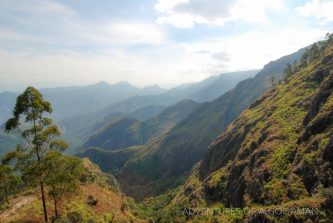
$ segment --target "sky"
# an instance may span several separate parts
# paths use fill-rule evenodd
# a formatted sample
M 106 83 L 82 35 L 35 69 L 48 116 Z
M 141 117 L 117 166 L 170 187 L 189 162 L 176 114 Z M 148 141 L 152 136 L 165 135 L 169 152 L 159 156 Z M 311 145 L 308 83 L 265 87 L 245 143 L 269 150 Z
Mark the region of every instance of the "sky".
M 5 90 L 18 91 L 29 85 L 40 87 L 67 86 L 92 84 L 102 80 L 111 83 L 125 81 L 141 87 L 156 84 L 166 88 L 184 83 L 195 82 L 220 73 L 261 68 L 270 61 L 291 53 L 316 41 L 323 39 L 326 33 L 333 31 L 333 0 L 189 0 L 16 0 L 0 0 L 0 92 Z

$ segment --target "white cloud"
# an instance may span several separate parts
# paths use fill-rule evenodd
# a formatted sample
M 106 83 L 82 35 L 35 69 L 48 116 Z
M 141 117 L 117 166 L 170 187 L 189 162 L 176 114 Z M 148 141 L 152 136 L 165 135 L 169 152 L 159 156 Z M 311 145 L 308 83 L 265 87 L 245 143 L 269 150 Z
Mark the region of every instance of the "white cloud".
M 215 59 L 223 61 L 230 61 L 230 57 L 229 54 L 223 51 L 219 52 L 217 52 L 212 54 L 212 58 Z
M 157 20 L 158 23 L 163 24 L 170 24 L 180 28 L 187 28 L 192 27 L 196 24 L 206 24 L 222 26 L 227 22 L 232 21 L 240 20 L 248 22 L 261 23 L 266 23 L 269 21 L 268 17 L 268 13 L 273 10 L 279 10 L 284 7 L 283 0 L 276 0 L 272 1 L 262 0 L 236 0 L 238 1 L 230 0 L 175 0 L 171 1 L 167 0 L 158 0 L 158 2 L 155 6 L 155 9 L 161 14 Z
M 238 2 L 235 6 L 235 7 L 231 9 L 232 20 L 242 20 L 248 22 L 263 24 L 269 23 L 270 22 L 268 16 L 269 13 L 273 11 L 274 12 L 278 12 L 284 9 L 284 4 L 283 0 L 276 0 L 272 1 L 262 0 L 250 0 L 252 1 L 244 0 L 238 0 Z
M 333 1 L 331 0 L 310 0 L 312 1 L 308 2 L 303 6 L 296 8 L 296 11 L 302 15 L 305 16 L 315 17 L 317 19 L 324 22 L 328 22 L 333 21 Z
M 156 25 L 147 23 L 116 23 L 110 25 L 109 33 L 110 39 L 112 39 L 116 42 L 122 42 L 125 44 L 136 44 L 140 43 L 159 44 L 165 41 L 165 35 Z
M 49 0 L 31 0 L 32 4 L 27 1 L 1 0 L 1 7 L 0 18 L 5 18 L 0 27 L 0 91 L 28 85 L 35 85 L 39 87 L 47 87 L 63 85 L 82 85 L 104 80 L 110 82 L 127 81 L 140 86 L 148 85 L 157 83 L 163 86 L 168 86 L 188 82 L 198 81 L 209 76 L 224 72 L 259 68 L 270 61 L 297 50 L 323 37 L 327 30 L 316 29 L 299 21 L 303 16 L 289 22 L 287 27 L 282 27 L 276 23 L 270 23 L 270 11 L 284 10 L 283 0 L 235 0 L 159 0 L 155 7 L 159 15 L 157 24 L 154 17 L 149 20 L 141 20 L 116 19 L 111 16 L 98 22 L 93 19 L 89 19 L 68 6 Z M 187 33 L 183 30 L 179 31 L 166 26 L 158 25 L 166 23 L 181 27 L 192 27 L 198 24 L 209 26 L 209 32 L 202 34 L 200 30 L 206 30 L 199 26 Z M 248 32 L 235 26 L 241 21 L 251 22 L 267 25 Z M 234 31 L 223 34 L 220 26 L 230 21 L 235 22 Z M 193 38 L 186 39 L 193 33 Z
M 235 36 L 215 38 L 210 38 L 200 42 L 184 44 L 186 50 L 195 53 L 204 50 L 211 52 L 210 54 L 201 55 L 202 62 L 205 61 L 209 64 L 205 73 L 218 73 L 226 71 L 232 71 L 254 69 L 261 68 L 262 66 L 270 61 L 294 52 L 301 48 L 306 46 L 322 38 L 325 34 L 327 30 L 310 29 L 312 30 L 303 29 L 290 28 L 286 29 L 273 30 L 274 32 L 253 31 Z M 222 58 L 227 55 L 227 60 L 215 60 L 222 53 Z
M 129 46 L 133 44 L 161 44 L 165 39 L 165 33 L 156 23 L 139 21 L 134 22 L 118 21 L 112 21 L 94 22 L 81 18 L 77 12 L 63 4 L 55 1 L 45 0 L 32 0 L 32 2 L 23 2 L 10 0 L 6 0 L 1 3 L 2 11 L 0 15 L 10 21 L 13 27 L 6 26 L 0 27 L 0 39 L 5 40 L 20 40 L 35 44 L 45 44 L 62 46 L 109 45 L 118 45 Z
M 276 30 L 272 32 L 253 31 L 235 36 L 212 38 L 207 38 L 196 42 L 178 43 L 172 42 L 157 46 L 152 46 L 149 50 L 145 49 L 129 53 L 121 49 L 115 50 L 107 50 L 97 55 L 83 55 L 72 52 L 64 52 L 52 55 L 37 55 L 24 52 L 11 52 L 0 49 L 0 74 L 3 78 L 0 83 L 0 90 L 21 86 L 32 85 L 40 87 L 65 85 L 64 83 L 72 85 L 84 85 L 103 80 L 112 83 L 125 80 L 140 86 L 150 85 L 155 83 L 165 86 L 176 85 L 181 83 L 198 81 L 210 76 L 223 72 L 261 68 L 264 64 L 290 53 L 310 44 L 324 36 L 326 30 L 313 29 L 309 30 L 303 29 L 290 28 Z

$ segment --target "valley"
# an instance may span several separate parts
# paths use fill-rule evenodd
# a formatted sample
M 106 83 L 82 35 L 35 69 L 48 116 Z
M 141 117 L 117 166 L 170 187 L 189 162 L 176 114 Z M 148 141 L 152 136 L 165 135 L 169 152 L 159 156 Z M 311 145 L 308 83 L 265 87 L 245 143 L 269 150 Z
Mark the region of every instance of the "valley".
M 333 35 L 328 31 L 333 29 L 332 0 L 272 1 L 224 1 L 180 0 L 108 1 L 104 0 L 88 1 L 36 0 L 30 1 L 2 0 L 0 7 L 0 223 L 328 223 L 333 222 Z

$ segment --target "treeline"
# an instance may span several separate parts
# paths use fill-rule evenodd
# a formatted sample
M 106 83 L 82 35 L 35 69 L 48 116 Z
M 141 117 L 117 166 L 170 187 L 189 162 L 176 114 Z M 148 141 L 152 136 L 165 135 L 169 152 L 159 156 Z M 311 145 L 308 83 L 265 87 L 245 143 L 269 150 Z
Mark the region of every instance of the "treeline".
M 26 189 L 39 187 L 45 222 L 49 222 L 48 210 L 46 196 L 49 196 L 53 202 L 54 215 L 52 221 L 60 217 L 59 208 L 59 201 L 65 198 L 68 198 L 78 192 L 79 185 L 84 175 L 82 161 L 78 158 L 64 155 L 64 151 L 69 147 L 67 143 L 59 139 L 61 133 L 59 129 L 47 115 L 52 112 L 52 107 L 50 102 L 44 100 L 40 92 L 32 87 L 28 87 L 22 94 L 18 96 L 13 111 L 13 117 L 6 122 L 5 129 L 6 133 L 20 133 L 21 137 L 25 140 L 26 144 L 17 146 L 15 150 L 4 155 L 1 160 L 0 167 L 0 202 L 10 204 L 9 197 Z
M 300 60 L 301 61 L 294 61 L 293 65 L 288 63 L 284 71 L 284 75 L 286 80 L 291 77 L 294 73 L 303 68 L 316 59 L 318 59 L 322 53 L 333 41 L 333 34 L 327 33 L 324 41 L 320 41 L 311 45 L 311 46 L 306 49 Z
M 296 60 L 292 63 L 288 63 L 285 68 L 283 72 L 283 78 L 279 78 L 275 77 L 278 75 L 272 76 L 271 75 L 269 82 L 272 87 L 274 87 L 284 82 L 288 82 L 288 79 L 295 73 L 301 69 L 305 68 L 306 66 L 316 59 L 318 59 L 324 50 L 332 43 L 333 43 L 333 34 L 329 33 L 327 33 L 325 37 L 325 40 L 317 42 L 306 48 L 304 53 L 299 61 Z

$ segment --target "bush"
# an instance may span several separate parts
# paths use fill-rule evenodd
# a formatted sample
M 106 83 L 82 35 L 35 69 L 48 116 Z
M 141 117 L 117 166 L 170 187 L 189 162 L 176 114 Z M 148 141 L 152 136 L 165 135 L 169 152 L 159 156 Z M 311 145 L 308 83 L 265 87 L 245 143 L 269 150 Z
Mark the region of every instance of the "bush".
M 322 196 L 322 197 L 326 198 L 326 202 L 325 203 L 326 207 L 332 210 L 333 208 L 333 187 L 329 187 L 331 188 L 323 188 L 320 192 Z
M 73 212 L 69 212 L 67 215 L 67 216 L 70 221 L 70 222 L 75 223 L 83 223 L 83 218 L 81 214 L 82 213 L 80 213 L 76 211 L 71 211 Z
M 88 198 L 87 204 L 91 206 L 96 206 L 98 202 L 98 199 L 96 199 L 91 195 L 89 195 Z
M 128 204 L 125 202 L 124 201 L 121 205 L 121 211 L 124 213 L 128 208 Z
M 62 217 L 60 218 L 56 219 L 52 222 L 55 223 L 73 223 L 66 217 Z

